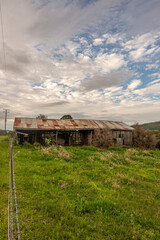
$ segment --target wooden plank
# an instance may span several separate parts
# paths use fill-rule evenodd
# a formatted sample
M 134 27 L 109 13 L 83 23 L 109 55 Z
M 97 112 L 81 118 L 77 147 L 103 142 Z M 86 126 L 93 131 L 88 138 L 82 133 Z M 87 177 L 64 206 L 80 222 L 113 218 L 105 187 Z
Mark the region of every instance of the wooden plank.
M 56 131 L 56 146 L 58 142 L 58 131 Z

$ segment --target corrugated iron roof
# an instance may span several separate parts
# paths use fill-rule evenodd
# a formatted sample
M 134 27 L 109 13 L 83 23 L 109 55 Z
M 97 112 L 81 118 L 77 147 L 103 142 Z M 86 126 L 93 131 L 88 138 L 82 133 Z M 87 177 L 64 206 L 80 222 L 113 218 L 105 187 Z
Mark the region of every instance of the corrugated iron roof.
M 92 120 L 66 120 L 46 119 L 26 118 L 15 118 L 14 124 L 13 128 L 16 130 L 20 129 L 23 130 L 75 130 L 100 129 L 107 128 L 113 130 L 133 130 L 133 128 L 129 126 L 124 123 L 115 121 L 116 122 L 112 121 Z

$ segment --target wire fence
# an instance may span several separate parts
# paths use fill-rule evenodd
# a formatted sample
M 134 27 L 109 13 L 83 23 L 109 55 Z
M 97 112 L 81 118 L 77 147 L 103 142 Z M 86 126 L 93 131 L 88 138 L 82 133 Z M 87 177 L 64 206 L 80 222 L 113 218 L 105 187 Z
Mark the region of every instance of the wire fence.
M 17 239 L 20 240 L 20 231 L 18 213 L 18 205 L 17 200 L 16 187 L 14 171 L 13 154 L 13 142 L 11 136 L 9 139 L 9 153 L 10 157 L 9 180 L 9 199 L 8 203 L 9 205 L 8 228 L 8 238 L 9 240 L 13 240 Z M 14 221 L 15 219 L 16 227 L 14 230 L 15 223 L 14 225 Z

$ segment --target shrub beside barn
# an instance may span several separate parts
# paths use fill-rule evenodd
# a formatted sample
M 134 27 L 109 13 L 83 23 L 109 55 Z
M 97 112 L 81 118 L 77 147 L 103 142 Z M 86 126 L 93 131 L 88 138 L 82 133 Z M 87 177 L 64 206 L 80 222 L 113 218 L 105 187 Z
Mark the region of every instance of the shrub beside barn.
M 46 139 L 50 139 L 51 144 L 68 145 L 89 145 L 106 146 L 107 141 L 110 141 L 118 145 L 132 145 L 133 131 L 135 129 L 129 126 L 124 123 L 115 121 L 89 120 L 65 120 L 47 119 L 25 118 L 15 118 L 13 130 L 15 136 L 17 136 L 19 143 L 22 144 L 26 141 L 30 142 L 32 144 L 36 142 L 43 144 L 45 144 Z

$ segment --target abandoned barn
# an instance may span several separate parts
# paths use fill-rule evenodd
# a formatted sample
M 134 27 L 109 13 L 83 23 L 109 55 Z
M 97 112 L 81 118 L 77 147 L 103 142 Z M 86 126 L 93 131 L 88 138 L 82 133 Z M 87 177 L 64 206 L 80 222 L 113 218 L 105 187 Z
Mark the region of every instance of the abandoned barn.
M 98 120 L 62 120 L 48 119 L 26 118 L 15 118 L 13 130 L 15 137 L 16 135 L 20 144 L 23 144 L 24 140 L 31 143 L 37 142 L 43 144 L 45 144 L 46 139 L 50 139 L 51 144 L 68 145 L 92 145 L 94 134 L 97 129 L 101 130 L 106 129 L 110 130 L 114 143 L 118 145 L 132 145 L 132 134 L 133 128 L 121 122 L 106 121 Z

